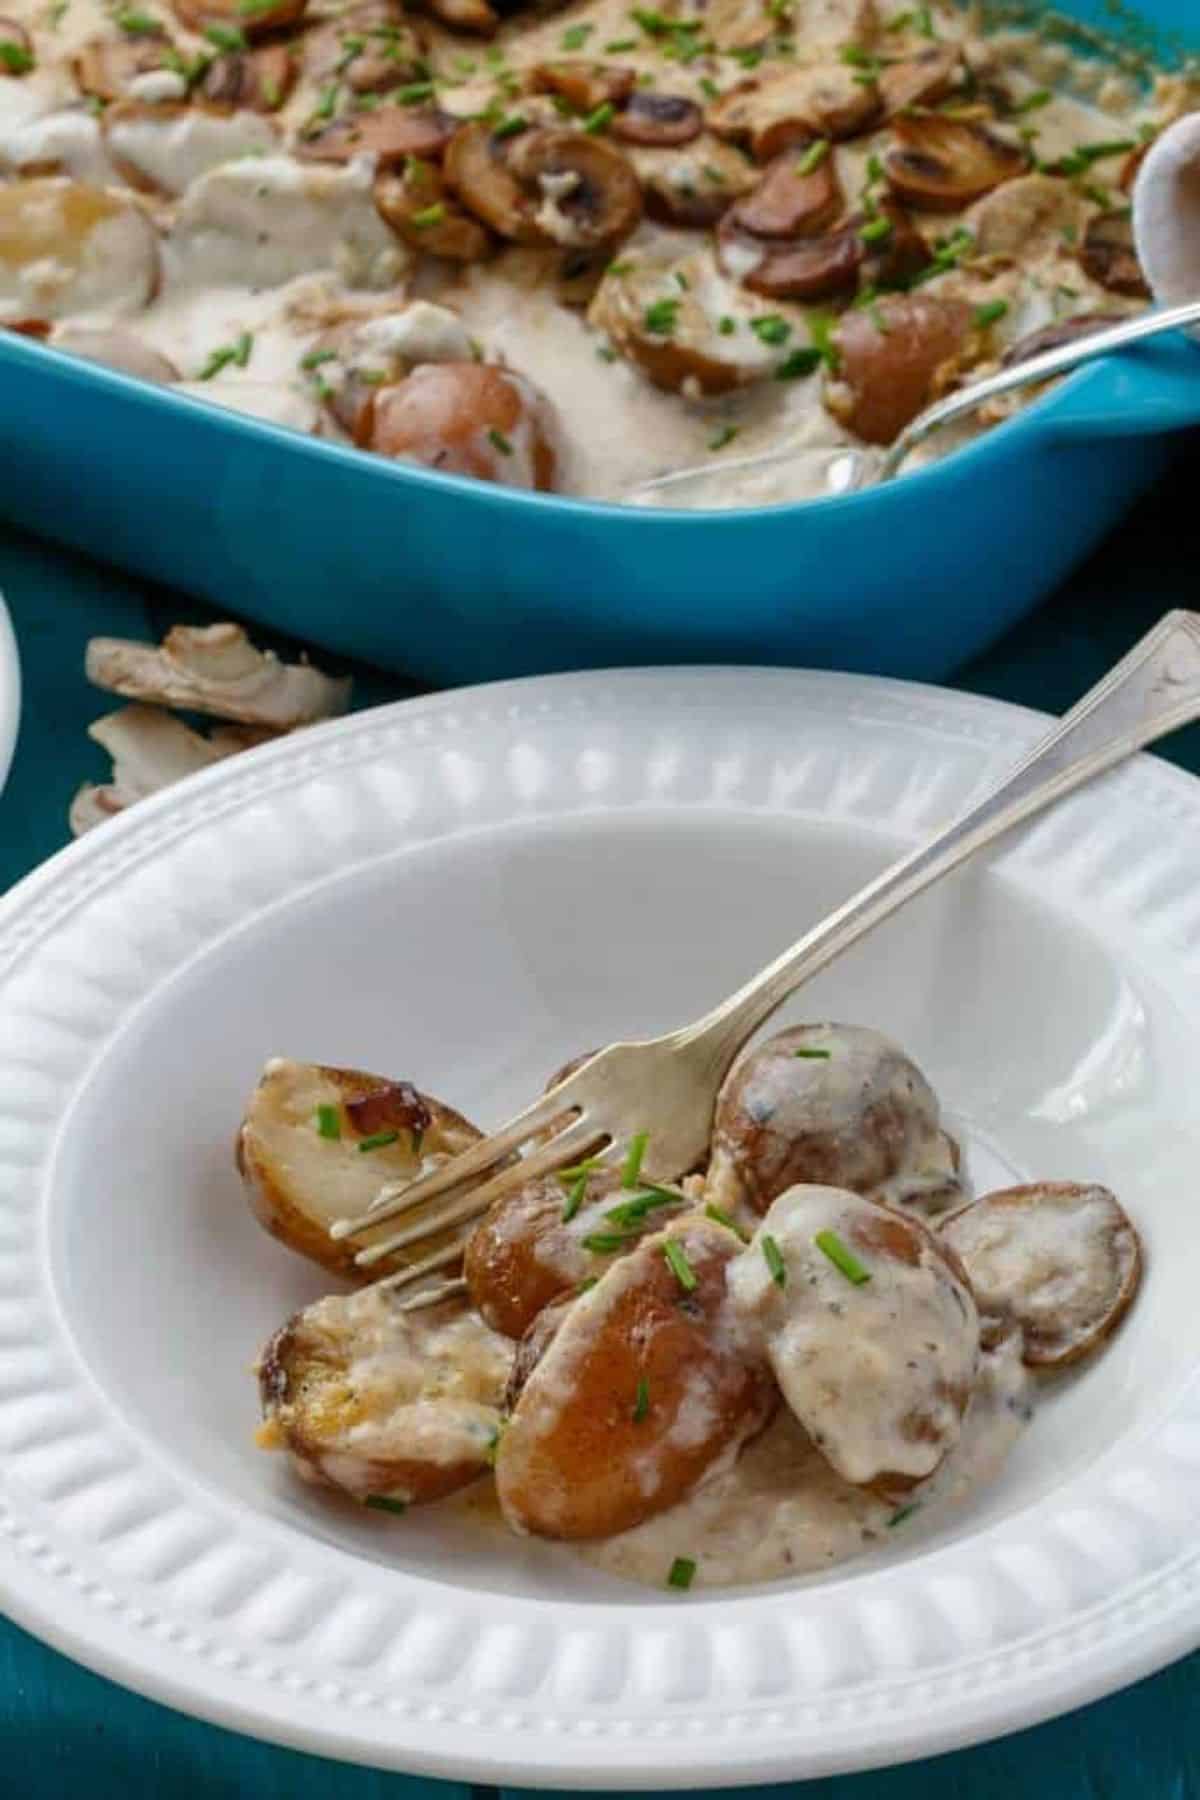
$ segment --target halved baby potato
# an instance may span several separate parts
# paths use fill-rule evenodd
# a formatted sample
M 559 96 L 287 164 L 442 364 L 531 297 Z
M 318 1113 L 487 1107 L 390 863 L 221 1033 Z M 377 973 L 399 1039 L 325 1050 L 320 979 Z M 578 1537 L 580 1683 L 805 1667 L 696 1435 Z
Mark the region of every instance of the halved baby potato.
M 396 1227 L 386 1225 L 339 1242 L 330 1238 L 329 1229 L 336 1219 L 363 1214 L 386 1185 L 404 1185 L 479 1141 L 480 1132 L 453 1109 L 407 1084 L 364 1072 L 276 1059 L 268 1063 L 252 1096 L 237 1139 L 236 1156 L 252 1210 L 262 1227 L 297 1253 L 341 1275 L 367 1279 L 353 1262 L 356 1252 Z M 399 1252 L 377 1264 L 373 1274 L 399 1270 L 417 1254 Z
M 1103 1185 L 1045 1181 L 989 1194 L 954 1215 L 939 1227 L 940 1239 L 961 1258 L 974 1288 L 983 1324 L 985 1343 L 995 1343 L 1016 1325 L 1023 1337 L 1024 1361 L 1033 1366 L 1062 1366 L 1083 1359 L 1111 1336 L 1132 1304 L 1141 1279 L 1143 1260 L 1137 1231 L 1113 1194 Z
M 852 308 L 843 314 L 833 338 L 839 365 L 826 382 L 824 402 L 830 414 L 864 442 L 889 445 L 926 405 L 950 388 L 981 353 L 986 340 L 973 325 L 974 307 L 956 298 L 919 292 L 885 296 L 869 309 Z
M 402 381 L 377 389 L 362 445 L 375 453 L 484 481 L 539 491 L 553 490 L 556 476 L 555 426 L 547 399 L 526 377 L 493 364 L 445 361 L 419 364 Z
M 50 319 L 89 314 L 127 315 L 142 310 L 157 289 L 160 272 L 158 235 L 151 221 L 134 200 L 116 191 L 56 177 L 39 177 L 0 185 L 0 319 Z
M 761 173 L 744 153 L 707 131 L 683 144 L 628 144 L 627 154 L 641 184 L 646 215 L 662 223 L 697 230 L 715 226 L 731 203 L 754 189 Z
M 261 1448 L 286 1448 L 298 1472 L 309 1481 L 338 1489 L 359 1501 L 386 1501 L 394 1508 L 438 1500 L 478 1477 L 490 1466 L 501 1427 L 501 1409 L 513 1359 L 513 1348 L 459 1303 L 404 1313 L 385 1282 L 349 1295 L 335 1295 L 314 1303 L 290 1319 L 264 1348 L 258 1370 L 264 1422 L 258 1437 Z
M 675 1505 L 717 1464 L 761 1428 L 774 1405 L 774 1385 L 763 1361 L 744 1345 L 726 1293 L 726 1271 L 740 1244 L 733 1234 L 699 1216 L 676 1221 L 621 1260 L 569 1307 L 525 1383 L 501 1440 L 496 1460 L 497 1489 L 504 1515 L 517 1531 L 574 1540 L 609 1537 Z
M 619 264 L 609 271 L 598 289 L 589 312 L 589 322 L 609 335 L 615 348 L 630 360 L 657 386 L 668 391 L 708 395 L 723 394 L 767 377 L 781 357 L 749 327 L 757 309 L 747 307 L 747 296 L 714 265 L 708 252 L 700 252 L 675 264 Z
M 974 1384 L 980 1348 L 980 1325 L 968 1278 L 952 1248 L 919 1222 L 835 1186 L 800 1185 L 779 1196 L 729 1273 L 729 1290 L 739 1318 L 759 1332 L 762 1349 L 793 1412 L 832 1467 L 847 1481 L 893 1496 L 932 1474 L 956 1443 Z

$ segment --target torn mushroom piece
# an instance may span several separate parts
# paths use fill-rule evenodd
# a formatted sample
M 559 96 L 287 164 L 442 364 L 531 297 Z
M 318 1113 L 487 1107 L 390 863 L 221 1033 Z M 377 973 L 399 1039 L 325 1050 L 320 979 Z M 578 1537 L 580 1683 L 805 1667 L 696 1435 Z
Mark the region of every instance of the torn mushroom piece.
M 683 147 L 629 146 L 628 156 L 641 185 L 646 214 L 660 223 L 692 229 L 704 229 L 716 225 L 731 203 L 754 188 L 761 172 L 739 151 L 707 132 Z
M 379 454 L 446 472 L 520 488 L 552 491 L 556 481 L 555 431 L 549 404 L 531 382 L 514 372 L 475 361 L 420 364 L 401 382 L 375 390 L 363 446 Z
M 111 778 L 104 785 L 84 784 L 77 792 L 70 806 L 69 825 L 76 837 L 122 812 L 126 808 L 192 774 L 245 749 L 268 735 L 234 727 L 219 727 L 207 738 L 159 707 L 132 704 L 91 724 L 87 735 L 107 752 L 112 762 Z
M 490 38 L 499 27 L 501 15 L 485 0 L 421 0 L 420 9 L 451 29 Z
M 987 1343 L 996 1343 L 1015 1326 L 1021 1333 L 1025 1363 L 1036 1366 L 1061 1366 L 1080 1360 L 1104 1343 L 1122 1320 L 1136 1295 L 1143 1269 L 1139 1235 L 1113 1194 L 1105 1186 L 1060 1182 L 1044 1182 L 992 1193 L 954 1215 L 939 1228 L 940 1239 L 962 1259 L 975 1291 Z
M 1002 184 L 1025 174 L 1029 167 L 1028 153 L 980 123 L 930 113 L 917 115 L 900 115 L 892 120 L 892 129 L 899 142 L 886 152 L 883 164 L 890 188 L 899 200 L 918 209 L 941 212 L 956 212 Z
M 765 161 L 790 145 L 823 139 L 842 140 L 867 130 L 877 119 L 883 106 L 877 86 L 843 63 L 830 63 L 788 70 L 742 84 L 712 103 L 707 110 L 707 125 L 720 136 L 747 145 L 757 160 Z
M 844 199 L 835 158 L 827 153 L 814 163 L 804 161 L 798 152 L 786 150 L 769 165 L 751 193 L 735 205 L 728 216 L 730 224 L 756 237 L 775 238 L 812 237 L 822 232 L 841 215 Z
M 833 337 L 838 369 L 826 379 L 824 403 L 833 416 L 864 442 L 889 445 L 926 405 L 953 385 L 972 359 L 972 345 L 978 341 L 973 329 L 973 309 L 963 301 L 920 294 L 885 296 L 869 309 L 853 309 L 844 314 Z
M 758 49 L 780 30 L 780 7 L 769 5 L 768 0 L 710 0 L 703 14 L 705 31 L 720 51 L 731 52 Z
M 283 104 L 294 88 L 298 73 L 296 61 L 287 45 L 269 44 L 246 51 L 233 51 L 219 55 L 209 64 L 198 85 L 197 92 L 210 105 L 261 112 L 274 112 Z
M 134 199 L 105 188 L 53 177 L 39 177 L 0 185 L 0 319 L 53 319 L 96 313 L 113 317 L 140 312 L 156 291 L 160 277 L 159 237 L 150 219 Z
M 424 76 L 425 39 L 417 27 L 405 18 L 402 7 L 387 0 L 366 0 L 365 4 L 353 5 L 310 31 L 304 41 L 305 72 L 319 85 L 336 78 L 357 94 L 381 93 Z
M 580 59 L 562 59 L 536 64 L 527 79 L 530 92 L 557 94 L 579 114 L 589 114 L 605 104 L 617 105 L 628 98 L 636 86 L 636 71 L 617 65 Z
M 380 170 L 393 167 L 412 157 L 427 161 L 441 158 L 458 128 L 456 119 L 433 106 L 383 106 L 369 111 L 345 115 L 314 134 L 297 140 L 293 153 L 304 161 L 348 163 L 359 157 L 371 156 Z
M 116 39 L 93 39 L 82 44 L 71 59 L 71 70 L 81 94 L 106 103 L 116 101 L 131 95 L 136 84 L 146 76 L 162 71 L 172 71 L 178 54 L 164 33 L 160 31 Z M 172 97 L 182 97 L 187 84 L 181 80 L 182 92 Z
M 1039 171 L 1008 181 L 978 201 L 962 223 L 973 237 L 977 256 L 1035 260 L 1058 252 L 1065 245 L 1079 240 L 1091 208 L 1071 182 Z
M 256 38 L 280 28 L 296 24 L 305 14 L 307 0 L 171 0 L 176 16 L 185 27 L 200 34 L 223 27 L 239 33 L 246 38 Z
M 675 147 L 691 143 L 699 137 L 704 127 L 703 113 L 695 102 L 684 96 L 637 89 L 616 113 L 609 125 L 613 136 L 625 142 L 642 146 Z
M 1151 293 L 1139 260 L 1129 211 L 1114 211 L 1098 214 L 1088 223 L 1079 255 L 1080 266 L 1089 278 L 1112 293 L 1138 299 L 1150 299 Z
M 478 120 L 458 129 L 446 152 L 446 177 L 465 205 L 501 236 L 518 243 L 557 243 L 566 248 L 595 249 L 617 243 L 634 229 L 641 217 L 642 203 L 638 180 L 628 161 L 613 146 L 586 132 L 547 126 L 503 137 Z
M 411 247 L 456 262 L 478 262 L 490 255 L 495 243 L 483 225 L 448 194 L 436 165 L 410 155 L 399 169 L 383 169 L 376 178 L 373 191 L 376 207 L 387 224 Z
M 147 701 L 283 731 L 343 713 L 349 704 L 351 681 L 331 678 L 307 664 L 283 664 L 273 652 L 256 650 L 240 624 L 220 623 L 205 627 L 175 626 L 158 646 L 111 638 L 95 638 L 88 643 L 85 667 L 88 679 L 96 686 L 134 700 Z
M 769 376 L 779 361 L 778 351 L 750 328 L 745 296 L 716 269 L 704 251 L 676 264 L 618 267 L 607 273 L 588 312 L 591 324 L 608 335 L 615 348 L 660 388 L 693 396 L 724 394 Z
M 930 253 L 924 238 L 901 208 L 885 202 L 873 215 L 857 215 L 834 230 L 815 237 L 760 238 L 741 228 L 742 208 L 734 208 L 721 224 L 718 234 L 718 255 L 722 267 L 751 291 L 768 297 L 813 302 L 849 294 L 861 283 L 880 290 L 899 285 L 928 266 Z
M 935 44 L 911 57 L 891 64 L 883 69 L 877 78 L 885 115 L 889 120 L 913 107 L 931 107 L 945 101 L 966 85 L 968 72 L 958 45 Z

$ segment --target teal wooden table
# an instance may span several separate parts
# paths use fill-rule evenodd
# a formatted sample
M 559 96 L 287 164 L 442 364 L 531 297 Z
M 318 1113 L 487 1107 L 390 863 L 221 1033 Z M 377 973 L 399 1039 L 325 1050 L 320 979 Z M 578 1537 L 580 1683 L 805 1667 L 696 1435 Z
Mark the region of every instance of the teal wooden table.
M 81 1669 L 0 1619 L 0 1800 L 121 1800 L 138 1793 L 205 1800 L 378 1800 L 491 1800 L 490 1792 L 378 1774 L 284 1751 L 198 1723 L 136 1697 Z M 85 739 L 85 727 L 108 706 L 82 679 L 83 646 L 94 633 L 151 637 L 179 619 L 203 621 L 204 612 L 28 540 L 0 540 L 0 583 L 14 616 L 25 674 L 25 713 L 12 778 L 0 802 L 0 892 L 64 844 L 68 801 L 81 779 L 104 777 L 103 758 Z M 1200 1800 L 1200 1658 L 1200 1653 L 1107 1701 L 1006 1740 L 904 1768 L 812 1783 L 804 1800 L 1122 1800 Z M 1200 454 L 1196 448 L 1063 592 L 958 679 L 959 686 L 1055 711 L 1063 710 L 1168 607 L 1199 605 L 1200 510 L 1195 501 Z M 399 679 L 356 670 L 356 703 L 368 705 L 415 691 Z M 1200 773 L 1200 729 L 1172 739 L 1165 754 Z

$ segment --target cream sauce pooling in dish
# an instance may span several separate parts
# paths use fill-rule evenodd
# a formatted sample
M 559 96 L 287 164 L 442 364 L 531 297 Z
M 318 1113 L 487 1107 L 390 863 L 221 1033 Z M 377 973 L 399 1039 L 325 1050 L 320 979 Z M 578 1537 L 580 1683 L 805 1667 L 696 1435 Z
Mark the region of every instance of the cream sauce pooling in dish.
M 178 76 L 160 69 L 136 78 L 133 115 L 81 103 L 70 60 L 92 40 L 123 41 L 116 13 L 99 0 L 7 0 L 5 8 L 33 37 L 34 67 L 0 79 L 0 180 L 46 173 L 99 183 L 137 182 L 140 204 L 160 231 L 160 281 L 152 299 L 120 279 L 91 279 L 31 315 L 40 290 L 0 269 L 0 318 L 48 317 L 52 332 L 119 320 L 173 363 L 189 392 L 301 430 L 340 435 L 321 399 L 334 371 L 315 363 L 329 329 L 354 313 L 393 312 L 420 297 L 451 309 L 483 358 L 505 363 L 545 393 L 557 418 L 557 488 L 569 493 L 618 498 L 636 482 L 678 467 L 790 444 L 807 451 L 793 467 L 722 483 L 712 504 L 758 504 L 823 491 L 836 450 L 855 439 L 822 405 L 823 373 L 787 365 L 828 327 L 828 307 L 756 297 L 715 263 L 711 230 L 682 230 L 647 218 L 619 248 L 618 263 L 660 272 L 665 299 L 676 293 L 679 262 L 691 260 L 717 352 L 757 378 L 725 395 L 703 395 L 692 381 L 666 393 L 614 347 L 581 305 L 562 303 L 563 255 L 552 249 L 503 249 L 491 260 L 464 268 L 415 251 L 383 222 L 371 197 L 376 162 L 369 152 L 342 166 L 297 160 L 301 134 L 354 112 L 356 96 L 306 61 L 294 93 L 276 112 L 180 110 Z M 679 55 L 676 35 L 642 29 L 621 0 L 596 0 L 541 18 L 519 15 L 501 27 L 494 52 L 422 19 L 438 106 L 461 120 L 490 105 L 556 118 L 546 97 L 521 94 L 525 72 L 542 59 L 588 54 L 631 69 L 660 92 L 707 105 L 711 95 L 792 58 L 835 59 L 863 28 L 859 0 L 794 6 L 790 52 L 727 49 Z M 934 6 L 935 28 L 944 40 L 965 36 L 979 68 L 1008 87 L 1015 110 L 999 122 L 1010 137 L 1034 131 L 1037 155 L 1048 162 L 1082 144 L 1135 135 L 1146 118 L 1121 80 L 1016 34 L 980 40 L 960 14 Z M 1076 239 L 1064 231 L 1007 267 L 967 263 L 936 275 L 921 291 L 959 298 L 992 316 L 980 368 L 1029 331 L 1076 311 L 1126 311 L 1133 302 L 1099 288 L 1080 267 Z M 886 152 L 891 134 L 880 127 L 834 149 L 848 203 L 871 183 L 871 159 Z M 706 180 L 704 159 L 691 145 L 678 152 L 629 150 L 636 167 L 676 156 L 678 182 Z M 163 7 L 151 9 L 186 60 L 214 50 Z M 1091 171 L 1085 216 L 1122 201 L 1107 161 Z M 963 213 L 921 218 L 932 239 L 953 236 Z M 127 245 L 94 246 L 94 262 L 126 265 Z M 314 29 L 344 9 L 318 0 L 306 15 Z M 742 154 L 706 136 L 723 158 Z M 1042 103 L 1043 81 L 1064 87 Z

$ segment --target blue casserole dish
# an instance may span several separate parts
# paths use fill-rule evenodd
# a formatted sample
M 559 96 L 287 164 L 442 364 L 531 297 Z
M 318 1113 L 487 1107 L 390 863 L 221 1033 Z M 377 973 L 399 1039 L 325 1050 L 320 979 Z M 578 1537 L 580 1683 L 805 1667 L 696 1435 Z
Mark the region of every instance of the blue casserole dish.
M 1200 355 L 1187 339 L 1166 340 L 1082 370 L 1025 412 L 939 464 L 883 489 L 798 505 L 738 513 L 645 511 L 534 495 L 409 468 L 301 435 L 60 355 L 10 334 L 0 336 L 0 516 L 312 643 L 445 684 L 589 666 L 683 660 L 797 663 L 936 680 L 989 643 L 1054 587 L 1163 469 L 1172 433 L 1200 423 Z M 1145 0 L 1140 17 L 1167 57 L 1200 44 L 1194 0 Z M 1110 0 L 1066 0 L 1060 11 L 1108 33 L 1115 27 Z

